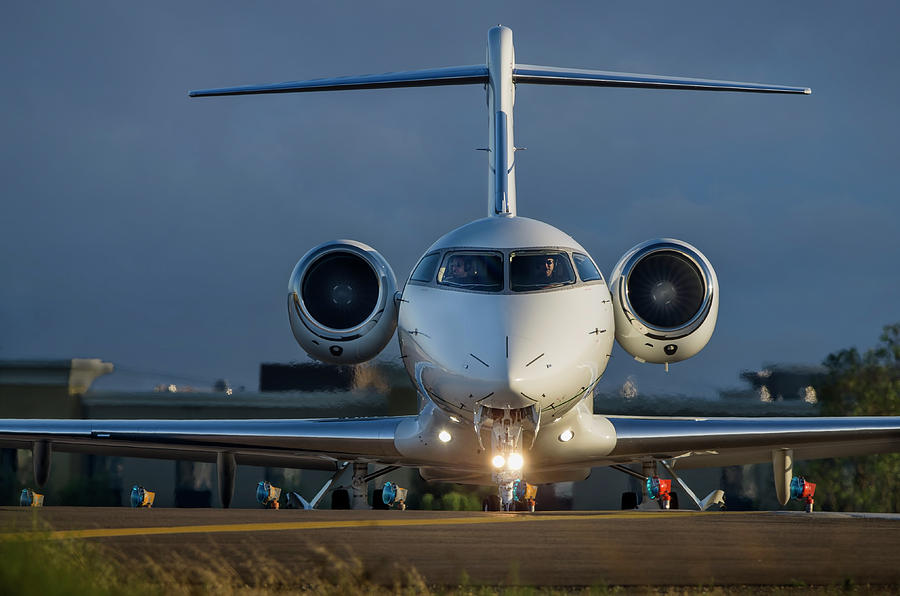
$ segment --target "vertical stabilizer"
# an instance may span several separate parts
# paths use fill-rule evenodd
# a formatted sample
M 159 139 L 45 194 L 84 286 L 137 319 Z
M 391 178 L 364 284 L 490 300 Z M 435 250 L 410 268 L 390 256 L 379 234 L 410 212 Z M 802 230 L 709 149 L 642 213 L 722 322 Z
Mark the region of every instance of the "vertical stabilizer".
M 491 28 L 488 34 L 487 55 L 488 83 L 487 88 L 487 99 L 489 114 L 489 194 L 488 211 L 491 216 L 516 216 L 515 155 L 513 127 L 513 109 L 515 97 L 515 90 L 513 82 L 513 70 L 515 66 L 515 60 L 511 29 L 501 26 Z

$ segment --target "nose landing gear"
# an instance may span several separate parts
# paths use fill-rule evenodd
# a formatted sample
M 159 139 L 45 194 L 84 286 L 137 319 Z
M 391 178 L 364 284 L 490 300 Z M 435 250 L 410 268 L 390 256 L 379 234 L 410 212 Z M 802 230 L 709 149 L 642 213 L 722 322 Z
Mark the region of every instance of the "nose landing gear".
M 491 461 L 494 468 L 493 479 L 498 484 L 498 495 L 496 499 L 488 498 L 482 503 L 485 510 L 499 510 L 512 511 L 523 510 L 534 511 L 535 499 L 537 490 L 535 486 L 527 484 L 522 478 L 522 472 L 524 461 L 521 451 L 525 418 L 520 411 L 512 411 L 508 408 L 493 411 L 491 432 L 493 457 Z M 536 436 L 539 424 L 539 412 L 531 422 L 530 431 Z
M 532 447 L 540 427 L 540 410 L 534 406 L 519 409 L 501 408 L 492 408 L 483 406 L 476 411 L 474 418 L 475 431 L 481 447 L 481 431 L 483 425 L 490 424 L 492 457 L 490 461 L 493 471 L 492 478 L 498 487 L 497 496 L 491 496 L 484 499 L 482 504 L 484 511 L 534 511 L 537 487 L 526 483 L 523 479 L 523 470 L 525 463 L 523 455 L 524 445 L 528 443 L 529 435 Z

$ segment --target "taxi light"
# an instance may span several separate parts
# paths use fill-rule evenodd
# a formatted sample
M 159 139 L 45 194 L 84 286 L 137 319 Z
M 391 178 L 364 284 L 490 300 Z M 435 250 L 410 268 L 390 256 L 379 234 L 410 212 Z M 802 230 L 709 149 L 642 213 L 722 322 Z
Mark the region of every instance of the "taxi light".
M 795 499 L 799 499 L 801 495 L 803 490 L 803 486 L 805 483 L 803 478 L 795 476 L 791 479 L 790 486 L 790 498 Z
M 522 480 L 520 478 L 514 482 L 513 489 L 513 493 L 515 500 L 525 503 L 535 500 L 537 492 L 537 486 L 529 484 Z
M 396 485 L 390 482 L 386 482 L 383 487 L 382 492 L 382 500 L 385 505 L 392 505 L 396 497 Z
M 267 481 L 262 481 L 258 483 L 256 494 L 256 501 L 268 509 L 280 509 L 279 499 L 281 498 L 282 489 L 274 486 Z
M 790 490 L 791 498 L 799 500 L 803 500 L 814 496 L 816 484 L 807 481 L 801 477 L 793 477 L 790 484 Z
M 524 461 L 522 455 L 518 453 L 511 453 L 508 460 L 508 465 L 510 469 L 515 470 L 519 470 L 523 467 Z
M 22 490 L 20 497 L 20 506 L 25 507 L 39 507 L 43 506 L 44 496 L 45 495 L 37 493 L 30 489 L 27 488 Z
M 147 490 L 142 486 L 134 485 L 130 497 L 130 503 L 132 507 L 139 508 L 144 507 L 151 508 L 155 499 L 155 492 Z
M 505 458 L 501 455 L 497 455 L 492 458 L 492 463 L 495 468 L 501 468 L 504 466 L 505 462 Z
M 558 438 L 560 442 L 568 442 L 574 437 L 574 433 L 571 429 L 567 429 L 560 434 Z
M 671 490 L 671 480 L 665 479 L 661 479 L 657 477 L 648 477 L 646 483 L 647 492 L 650 499 L 654 500 L 659 498 L 663 500 L 667 500 L 670 498 Z
M 382 499 L 384 504 L 390 507 L 395 505 L 401 509 L 405 510 L 406 508 L 407 489 L 400 487 L 395 483 L 390 482 L 386 482 L 382 490 Z
M 439 440 L 443 443 L 448 443 L 452 438 L 451 434 L 447 431 L 445 430 L 441 430 L 438 436 Z

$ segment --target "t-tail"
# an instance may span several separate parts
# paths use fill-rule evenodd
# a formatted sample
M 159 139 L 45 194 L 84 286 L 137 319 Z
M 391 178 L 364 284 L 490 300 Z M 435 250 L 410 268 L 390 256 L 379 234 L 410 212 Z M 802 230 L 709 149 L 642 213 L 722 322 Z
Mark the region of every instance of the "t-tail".
M 516 62 L 511 29 L 497 25 L 489 30 L 485 64 L 309 80 L 192 91 L 190 97 L 371 89 L 449 85 L 481 84 L 486 88 L 489 113 L 489 146 L 488 214 L 495 216 L 511 217 L 516 215 L 515 149 L 513 127 L 513 111 L 516 84 L 572 85 L 683 90 L 810 94 L 810 88 L 790 86 L 579 69 L 520 64 Z

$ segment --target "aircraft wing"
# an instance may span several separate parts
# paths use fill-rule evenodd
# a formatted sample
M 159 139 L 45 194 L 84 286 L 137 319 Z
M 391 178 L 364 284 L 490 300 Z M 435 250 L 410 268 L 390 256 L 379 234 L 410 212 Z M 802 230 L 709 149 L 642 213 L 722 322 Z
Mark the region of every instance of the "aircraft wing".
M 219 453 L 233 454 L 237 464 L 334 470 L 344 461 L 363 461 L 412 466 L 425 466 L 443 462 L 431 461 L 428 453 L 402 453 L 397 449 L 398 428 L 405 420 L 418 429 L 416 416 L 330 419 L 172 420 L 90 420 L 0 419 L 0 447 L 32 449 L 38 444 L 48 445 L 53 451 L 215 462 Z M 558 450 L 549 467 L 595 466 L 655 459 L 677 459 L 679 469 L 770 462 L 773 450 L 792 449 L 795 460 L 900 452 L 900 417 L 697 418 L 612 416 L 594 415 L 595 428 L 612 426 L 616 440 L 611 450 L 606 442 L 603 448 L 589 440 L 571 455 L 571 460 Z M 464 468 L 479 464 L 474 460 L 456 462 Z
M 771 462 L 773 450 L 792 449 L 795 460 L 900 452 L 900 417 L 781 417 L 759 418 L 685 418 L 606 416 L 615 429 L 616 443 L 608 458 L 623 461 L 638 461 L 644 459 L 665 459 L 678 458 L 678 467 L 682 469 Z
M 0 420 L 0 447 L 32 449 L 37 442 L 49 445 L 53 451 L 215 462 L 218 453 L 231 453 L 238 464 L 315 469 L 336 469 L 341 461 L 354 460 L 390 463 L 401 457 L 394 445 L 396 427 L 407 417 L 380 417 L 375 418 L 319 419 L 179 420 L 84 420 L 10 419 Z

